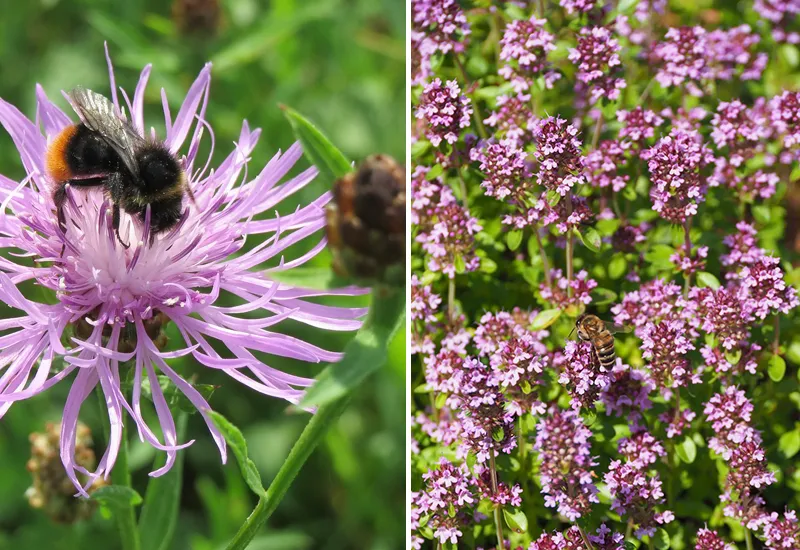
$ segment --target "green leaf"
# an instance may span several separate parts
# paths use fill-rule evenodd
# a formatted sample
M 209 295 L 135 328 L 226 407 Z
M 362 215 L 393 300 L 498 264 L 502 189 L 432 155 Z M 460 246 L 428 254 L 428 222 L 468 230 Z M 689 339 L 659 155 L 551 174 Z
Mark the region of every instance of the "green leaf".
M 768 225 L 771 220 L 772 216 L 770 206 L 766 205 L 754 205 L 751 210 L 756 221 L 764 225 Z
M 562 312 L 560 309 L 550 309 L 542 311 L 536 316 L 531 325 L 531 330 L 536 331 L 545 329 L 550 326 L 561 316 Z
M 325 136 L 322 132 L 301 115 L 287 106 L 281 106 L 294 131 L 295 135 L 302 145 L 304 153 L 313 166 L 319 170 L 319 177 L 330 188 L 336 180 L 352 171 L 351 163 Z
M 617 299 L 617 294 L 613 291 L 608 289 L 602 288 L 596 288 L 591 291 L 592 303 L 597 306 L 615 302 Z
M 667 550 L 670 546 L 670 538 L 666 530 L 660 527 L 652 538 L 654 546 L 657 550 Z
M 370 374 L 380 368 L 386 363 L 388 345 L 395 333 L 404 326 L 405 316 L 405 293 L 401 291 L 389 291 L 381 288 L 373 289 L 372 302 L 368 316 L 358 333 L 346 346 L 342 360 L 327 367 L 317 378 L 317 382 L 309 388 L 300 404 L 301 407 L 320 406 L 340 398 L 357 386 Z
M 133 489 L 129 487 L 120 485 L 108 485 L 100 488 L 91 493 L 91 498 L 97 501 L 110 510 L 115 515 L 121 510 L 126 510 L 142 504 L 142 497 Z
M 280 270 L 267 270 L 262 273 L 270 279 L 282 283 L 293 285 L 291 286 L 315 290 L 327 290 L 335 288 L 340 288 L 349 284 L 343 278 L 336 276 L 330 267 L 315 267 L 297 266 L 290 269 Z
M 678 456 L 684 463 L 690 464 L 694 462 L 697 454 L 697 450 L 695 442 L 690 437 L 686 437 L 675 449 Z
M 213 421 L 224 437 L 230 446 L 235 456 L 240 468 L 243 477 L 246 483 L 256 495 L 261 496 L 265 494 L 259 471 L 253 462 L 248 456 L 246 441 L 240 430 L 223 416 L 215 411 L 209 411 Z
M 623 254 L 615 254 L 612 258 L 608 266 L 608 273 L 611 278 L 615 280 L 621 278 L 625 274 L 627 267 L 627 262 Z
M 657 269 L 669 269 L 672 265 L 670 258 L 674 252 L 673 247 L 661 244 L 656 244 L 647 251 L 644 256 L 646 261 L 652 264 Z
M 514 251 L 518 249 L 521 244 L 523 236 L 522 231 L 518 230 L 509 231 L 506 235 L 506 242 L 509 250 Z
M 546 201 L 550 207 L 555 207 L 560 201 L 562 197 L 557 191 L 553 190 L 549 190 L 546 194 Z
M 440 164 L 436 164 L 432 167 L 431 167 L 425 175 L 425 179 L 428 181 L 431 181 L 442 175 L 444 172 L 444 167 Z
M 706 272 L 699 272 L 697 275 L 697 283 L 699 287 L 704 288 L 708 287 L 716 290 L 721 286 L 719 281 L 716 276 L 710 273 Z
M 599 252 L 602 242 L 600 235 L 596 229 L 590 227 L 581 232 L 576 230 L 581 241 L 588 249 L 594 252 Z
M 742 349 L 738 348 L 732 351 L 726 350 L 724 353 L 725 359 L 732 365 L 737 365 L 741 359 L 742 355 Z
M 169 472 L 159 477 L 151 478 L 148 483 L 143 506 L 138 526 L 142 548 L 149 548 L 155 550 L 169 550 L 177 523 L 182 485 L 183 463 L 185 452 L 178 452 L 174 464 Z M 184 441 L 189 415 L 183 411 L 176 415 L 176 430 L 178 444 Z M 153 465 L 154 470 L 163 466 L 167 457 L 161 452 Z
M 796 68 L 800 62 L 800 53 L 795 45 L 791 44 L 784 44 L 779 47 L 780 56 L 785 59 L 788 65 L 792 68 Z
M 509 510 L 503 507 L 503 515 L 506 523 L 510 529 L 516 533 L 525 533 L 528 529 L 528 521 L 524 512 L 520 510 Z
M 457 253 L 454 258 L 454 265 L 456 273 L 461 274 L 466 273 L 466 264 L 464 258 L 462 254 Z
M 496 272 L 498 266 L 496 262 L 490 258 L 486 257 L 480 257 L 480 263 L 479 270 L 484 273 L 491 274 Z
M 780 437 L 778 447 L 787 459 L 790 459 L 796 455 L 800 450 L 800 430 L 796 429 L 785 433 Z
M 411 145 L 410 149 L 412 158 L 418 158 L 426 153 L 430 150 L 431 146 L 430 142 L 426 140 L 418 140 Z
M 175 409 L 192 414 L 196 413 L 197 409 L 179 388 L 165 375 L 157 375 L 158 382 L 163 395 L 168 404 L 171 409 Z M 190 384 L 208 401 L 218 386 L 208 385 L 210 384 L 199 384 L 195 383 L 190 380 Z M 149 400 L 153 400 L 149 378 L 145 377 L 141 381 L 142 395 Z M 132 385 L 132 381 L 127 381 L 122 385 L 125 387 Z
M 786 369 L 786 365 L 784 360 L 781 356 L 777 355 L 772 355 L 769 360 L 767 369 L 769 377 L 775 382 L 780 382 L 784 377 Z

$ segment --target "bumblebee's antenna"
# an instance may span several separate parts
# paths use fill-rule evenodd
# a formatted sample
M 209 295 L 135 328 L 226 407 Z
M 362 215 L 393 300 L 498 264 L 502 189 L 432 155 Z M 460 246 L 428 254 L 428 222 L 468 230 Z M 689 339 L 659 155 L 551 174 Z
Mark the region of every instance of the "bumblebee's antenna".
M 569 339 L 571 338 L 573 333 L 575 332 L 576 326 L 573 326 L 573 327 L 568 336 L 568 340 Z

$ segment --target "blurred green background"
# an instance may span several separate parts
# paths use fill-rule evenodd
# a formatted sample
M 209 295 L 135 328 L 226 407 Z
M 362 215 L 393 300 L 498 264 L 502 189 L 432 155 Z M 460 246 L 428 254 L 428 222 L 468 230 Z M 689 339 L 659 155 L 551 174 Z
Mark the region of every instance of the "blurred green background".
M 228 154 L 244 120 L 264 130 L 250 166 L 251 176 L 280 148 L 284 150 L 295 140 L 277 104 L 285 102 L 316 123 L 343 152 L 355 160 L 380 151 L 404 159 L 405 120 L 404 3 L 394 0 L 219 0 L 125 0 L 39 0 L 23 2 L 2 1 L 0 23 L 0 95 L 32 118 L 35 114 L 35 82 L 42 84 L 50 98 L 66 109 L 60 90 L 82 85 L 108 95 L 108 79 L 102 44 L 107 41 L 116 69 L 117 83 L 132 93 L 143 65 L 153 63 L 146 108 L 146 122 L 161 130 L 160 88 L 165 88 L 173 115 L 204 62 L 213 62 L 211 94 L 207 117 L 216 134 L 215 161 Z M 358 390 L 349 409 L 307 464 L 251 549 L 401 549 L 405 535 L 405 343 L 402 334 L 391 346 L 389 364 Z M 111 550 L 120 547 L 113 522 L 97 514 L 90 520 L 70 526 L 53 524 L 43 513 L 29 508 L 24 494 L 32 479 L 24 467 L 30 453 L 28 435 L 59 419 L 70 380 L 38 397 L 15 405 L 0 423 L 0 550 L 103 548 Z M 199 415 L 190 418 L 189 438 L 198 440 L 187 450 L 179 522 L 173 549 L 215 550 L 224 546 L 255 505 L 230 452 L 228 466 L 223 466 Z M 242 429 L 265 484 L 271 481 L 309 417 L 304 414 L 287 414 L 286 403 L 264 397 L 189 362 L 174 364 L 185 376 L 199 374 L 198 382 L 220 385 L 210 400 L 212 406 Z M 324 332 L 294 323 L 282 323 L 278 329 L 331 349 L 341 349 L 352 334 Z M 136 441 L 131 456 L 135 488 L 143 495 L 155 452 Z M 23 173 L 20 160 L 6 132 L 0 132 L 0 173 L 19 179 Z M 105 447 L 97 401 L 92 397 L 85 404 L 80 418 L 92 428 L 98 457 Z M 269 358 L 269 365 L 306 376 L 316 375 L 323 366 Z M 298 202 L 324 190 L 318 186 L 282 204 L 282 210 L 294 210 Z M 331 260 L 325 251 L 311 265 L 325 268 Z

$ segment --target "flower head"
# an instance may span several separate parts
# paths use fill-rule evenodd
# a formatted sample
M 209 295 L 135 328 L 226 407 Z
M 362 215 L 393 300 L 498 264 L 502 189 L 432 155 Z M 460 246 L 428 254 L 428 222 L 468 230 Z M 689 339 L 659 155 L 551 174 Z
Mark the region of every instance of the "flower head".
M 545 85 L 550 88 L 553 82 L 559 78 L 560 74 L 547 70 L 547 56 L 549 52 L 555 49 L 555 37 L 544 29 L 545 20 L 533 17 L 529 20 L 516 20 L 509 22 L 500 41 L 501 48 L 500 60 L 505 62 L 504 66 L 498 69 L 499 75 L 511 82 L 516 92 L 523 92 L 529 89 L 535 78 L 541 75 L 545 77 Z
M 457 81 L 451 80 L 443 84 L 440 78 L 436 78 L 424 88 L 416 114 L 417 118 L 426 122 L 425 134 L 427 138 L 434 146 L 438 146 L 443 140 L 452 145 L 458 140 L 461 129 L 469 127 L 472 108 L 469 99 L 463 95 Z
M 620 91 L 626 87 L 625 79 L 615 76 L 616 69 L 622 65 L 619 54 L 620 46 L 618 42 L 612 35 L 611 31 L 604 27 L 584 27 L 580 33 L 576 47 L 570 50 L 569 60 L 578 66 L 577 78 L 589 86 L 590 103 L 595 103 L 603 97 L 612 101 L 620 98 Z
M 563 198 L 576 185 L 585 183 L 583 172 L 583 158 L 581 152 L 581 140 L 577 137 L 578 129 L 563 119 L 554 117 L 547 117 L 535 123 L 533 132 L 536 144 L 535 158 L 539 163 L 537 178 L 539 184 L 549 190 L 556 190 Z
M 437 467 L 423 474 L 425 485 L 422 491 L 412 494 L 412 532 L 420 529 L 419 518 L 425 515 L 431 515 L 426 525 L 435 531 L 433 535 L 440 541 L 456 544 L 462 535 L 460 528 L 469 524 L 470 517 L 467 511 L 476 503 L 476 488 L 465 464 L 454 465 L 444 458 L 441 458 Z
M 15 402 L 36 395 L 75 373 L 64 411 L 61 430 L 61 457 L 71 481 L 80 488 L 75 444 L 80 407 L 96 386 L 102 389 L 110 417 L 109 445 L 85 486 L 112 470 L 120 447 L 125 411 L 132 417 L 141 439 L 168 454 L 166 464 L 151 475 L 161 475 L 172 467 L 178 450 L 192 443 L 178 442 L 174 421 L 157 378 L 159 370 L 200 411 L 224 460 L 226 442 L 209 417 L 210 406 L 201 394 L 168 364 L 168 359 L 191 354 L 198 364 L 218 370 L 258 392 L 297 403 L 313 380 L 287 374 L 269 366 L 255 354 L 264 353 L 313 363 L 338 360 L 340 355 L 271 329 L 286 318 L 327 330 L 355 330 L 365 310 L 317 305 L 306 299 L 322 293 L 276 282 L 279 272 L 307 262 L 326 245 L 320 233 L 325 224 L 323 207 L 330 199 L 329 193 L 285 216 L 254 220 L 312 181 L 317 172 L 313 167 L 278 185 L 302 154 L 298 144 L 277 155 L 254 177 L 238 185 L 260 133 L 244 124 L 235 149 L 214 171 L 198 159 L 198 145 L 208 125 L 205 119 L 211 68 L 206 66 L 195 81 L 174 120 L 165 108 L 167 134 L 163 143 L 172 153 L 187 152 L 179 158 L 195 200 L 185 202 L 179 223 L 172 230 L 152 236 L 148 222 L 154 213 L 148 208 L 144 224 L 122 211 L 118 239 L 112 227 L 111 204 L 99 190 L 67 189 L 66 232 L 59 229 L 44 159 L 48 143 L 74 120 L 51 103 L 41 88 L 37 89 L 37 118 L 42 124 L 42 131 L 10 104 L 0 100 L 0 120 L 14 140 L 28 176 L 20 183 L 0 176 L 0 183 L 8 210 L 0 223 L 5 245 L 37 260 L 34 269 L 5 254 L 0 279 L 1 300 L 21 313 L 3 323 L 10 332 L 0 342 L 0 363 L 6 368 L 0 387 L 0 416 Z M 144 68 L 131 103 L 126 100 L 131 128 L 141 136 L 155 138 L 155 132 L 144 135 L 143 101 L 150 68 Z M 159 440 L 143 416 L 141 397 L 144 378 L 149 382 L 163 440 Z M 29 280 L 54 293 L 54 303 L 44 303 L 25 298 L 17 285 Z M 289 246 L 315 234 L 319 240 L 306 254 L 287 261 L 281 256 Z M 164 327 L 173 323 L 181 337 L 174 351 L 163 351 Z M 134 372 L 132 399 L 122 393 L 120 380 Z M 121 112 L 110 62 L 112 100 L 117 112 Z M 244 249 L 246 239 L 266 236 L 262 243 Z M 351 288 L 331 293 L 350 294 L 362 292 Z M 223 293 L 236 304 L 217 302 Z M 228 349 L 228 358 L 220 354 L 221 345 Z
M 720 537 L 716 531 L 713 531 L 706 528 L 702 528 L 698 532 L 696 541 L 695 550 L 735 550 L 735 546 L 726 542 Z

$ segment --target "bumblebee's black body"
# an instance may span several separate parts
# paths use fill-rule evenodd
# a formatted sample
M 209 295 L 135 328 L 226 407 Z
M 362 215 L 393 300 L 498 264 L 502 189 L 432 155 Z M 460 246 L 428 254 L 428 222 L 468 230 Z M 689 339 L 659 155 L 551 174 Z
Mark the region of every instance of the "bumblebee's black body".
M 66 199 L 66 185 L 81 188 L 101 186 L 113 204 L 112 225 L 119 239 L 120 208 L 144 222 L 148 205 L 150 206 L 150 237 L 172 228 L 181 218 L 183 196 L 185 192 L 192 196 L 186 184 L 186 178 L 177 158 L 160 142 L 143 140 L 132 127 L 113 112 L 113 106 L 105 97 L 80 87 L 70 94 L 75 109 L 83 122 L 67 128 L 56 138 L 48 151 L 48 171 L 57 184 L 54 195 L 60 228 L 66 231 L 66 219 L 63 207 Z

